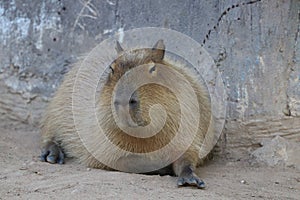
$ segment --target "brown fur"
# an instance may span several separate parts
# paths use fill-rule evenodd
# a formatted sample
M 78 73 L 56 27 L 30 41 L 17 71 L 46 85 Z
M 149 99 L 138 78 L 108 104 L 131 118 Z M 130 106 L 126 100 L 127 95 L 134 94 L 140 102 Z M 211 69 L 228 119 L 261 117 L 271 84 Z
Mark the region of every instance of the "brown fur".
M 154 49 L 137 50 L 125 52 L 119 46 L 117 50 L 121 53 L 119 58 L 111 65 L 113 72 L 109 74 L 103 87 L 100 94 L 98 107 L 99 121 L 104 130 L 107 137 L 115 144 L 125 150 L 137 153 L 142 153 L 151 152 L 159 149 L 168 144 L 175 134 L 178 128 L 180 119 L 178 115 L 180 112 L 179 103 L 175 95 L 168 89 L 156 84 L 151 84 L 145 85 L 137 90 L 137 95 L 139 99 L 139 108 L 135 111 L 131 111 L 131 116 L 134 122 L 138 123 L 141 121 L 146 124 L 150 123 L 149 112 L 149 106 L 159 103 L 166 109 L 167 117 L 167 122 L 161 131 L 155 136 L 148 138 L 138 138 L 128 135 L 118 128 L 113 118 L 113 114 L 111 108 L 111 101 L 113 89 L 120 77 L 132 68 L 142 64 L 153 63 L 158 65 L 154 72 L 144 71 L 151 76 L 155 76 L 159 75 L 161 69 L 158 64 L 162 64 L 182 74 L 189 82 L 197 95 L 200 113 L 200 120 L 197 133 L 193 143 L 183 155 L 178 160 L 173 163 L 173 169 L 176 175 L 180 175 L 184 167 L 189 163 L 193 169 L 201 162 L 199 155 L 199 151 L 207 132 L 212 130 L 207 128 L 211 122 L 211 107 L 207 92 L 203 85 L 198 81 L 196 77 L 191 71 L 184 67 L 175 65 L 168 62 L 163 59 L 164 51 L 160 49 L 152 50 Z M 43 145 L 52 141 L 59 145 L 67 156 L 76 158 L 90 167 L 105 169 L 110 169 L 92 156 L 83 145 L 75 129 L 71 107 L 72 103 L 72 94 L 74 82 L 79 65 L 76 65 L 66 76 L 62 84 L 49 105 L 42 122 L 41 132 Z M 186 130 L 185 134 L 190 134 L 191 130 Z M 191 98 L 189 94 L 186 94 L 186 99 Z M 135 80 L 129 80 L 128 84 L 132 83 Z M 161 45 L 157 47 L 164 49 Z

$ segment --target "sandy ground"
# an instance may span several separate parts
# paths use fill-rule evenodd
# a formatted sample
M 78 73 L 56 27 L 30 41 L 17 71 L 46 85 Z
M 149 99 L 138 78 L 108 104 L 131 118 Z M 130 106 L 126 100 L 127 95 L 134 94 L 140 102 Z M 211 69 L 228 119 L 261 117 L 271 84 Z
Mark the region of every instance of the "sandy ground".
M 227 160 L 220 158 L 215 159 L 204 166 L 198 169 L 198 173 L 202 179 L 206 182 L 207 188 L 203 190 L 190 187 L 181 188 L 177 188 L 176 183 L 176 177 L 164 176 L 151 176 L 118 172 L 112 172 L 95 169 L 90 169 L 71 160 L 67 161 L 65 165 L 56 165 L 40 162 L 38 158 L 40 152 L 39 143 L 38 129 L 25 125 L 21 125 L 5 122 L 1 122 L 0 127 L 0 199 L 203 199 L 281 199 L 289 199 L 300 200 L 300 172 L 292 168 L 274 168 L 253 166 L 244 160 L 237 161 Z

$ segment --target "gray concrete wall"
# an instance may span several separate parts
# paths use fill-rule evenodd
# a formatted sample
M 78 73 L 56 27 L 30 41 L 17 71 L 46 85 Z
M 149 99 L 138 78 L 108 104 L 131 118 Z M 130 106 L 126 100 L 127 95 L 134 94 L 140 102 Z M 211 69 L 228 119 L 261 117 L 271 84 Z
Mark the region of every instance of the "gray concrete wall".
M 63 76 L 80 55 L 87 52 L 102 40 L 117 32 L 139 27 L 151 26 L 158 27 L 168 27 L 186 34 L 201 43 L 205 37 L 206 33 L 216 24 L 223 11 L 235 4 L 245 2 L 247 0 L 189 0 L 185 1 L 161 0 L 57 0 L 43 0 L 39 1 L 25 0 L 2 0 L 0 6 L 0 119 L 6 118 L 36 125 L 49 99 L 61 81 Z M 204 46 L 215 60 L 221 73 L 227 89 L 228 97 L 227 120 L 222 140 L 224 145 L 234 147 L 254 145 L 259 142 L 258 138 L 267 137 L 278 134 L 288 138 L 300 140 L 300 82 L 300 37 L 299 33 L 300 19 L 300 0 L 263 0 L 262 1 L 232 9 L 222 19 L 218 28 L 212 31 L 209 39 Z

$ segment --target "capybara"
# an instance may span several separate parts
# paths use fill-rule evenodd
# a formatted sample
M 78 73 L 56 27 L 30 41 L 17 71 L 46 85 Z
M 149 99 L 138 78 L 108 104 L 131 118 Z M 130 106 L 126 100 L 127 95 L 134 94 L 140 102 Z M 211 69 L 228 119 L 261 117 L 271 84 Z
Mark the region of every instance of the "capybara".
M 136 153 L 144 153 L 153 152 L 162 148 L 169 143 L 175 136 L 180 125 L 182 105 L 191 113 L 196 112 L 190 105 L 185 103 L 190 101 L 192 97 L 186 89 L 182 81 L 179 80 L 171 85 L 179 90 L 184 101 L 178 99 L 172 90 L 160 84 L 152 83 L 142 85 L 131 94 L 127 94 L 134 85 L 136 81 L 131 75 L 127 78 L 127 73 L 141 65 L 149 66 L 137 72 L 142 75 L 137 74 L 136 78 L 147 76 L 149 80 L 159 78 L 165 81 L 174 77 L 163 74 L 166 70 L 173 71 L 182 75 L 189 84 L 195 93 L 196 101 L 198 105 L 199 113 L 193 113 L 199 117 L 198 124 L 194 125 L 197 129 L 190 146 L 172 163 L 152 172 L 154 173 L 163 174 L 172 174 L 179 177 L 177 182 L 178 186 L 193 185 L 199 188 L 204 188 L 205 184 L 195 173 L 195 168 L 202 162 L 203 158 L 199 158 L 199 151 L 206 135 L 208 134 L 212 135 L 209 126 L 213 126 L 213 123 L 209 95 L 204 85 L 188 67 L 183 67 L 179 62 L 174 64 L 165 59 L 166 50 L 163 40 L 159 40 L 152 48 L 128 50 L 124 50 L 117 41 L 116 49 L 119 56 L 112 62 L 103 79 L 103 85 L 99 93 L 96 107 L 99 123 L 103 129 L 107 138 L 109 139 L 111 143 L 126 151 Z M 73 157 L 90 167 L 111 170 L 113 170 L 112 167 L 102 163 L 91 154 L 83 144 L 75 128 L 72 110 L 72 94 L 76 76 L 79 69 L 80 65 L 75 65 L 69 72 L 50 103 L 41 122 L 41 126 L 42 144 L 43 148 L 41 158 L 44 161 L 51 163 L 63 163 L 65 157 Z M 158 103 L 165 109 L 166 115 L 166 120 L 164 125 L 158 133 L 150 137 L 137 137 L 126 133 L 120 126 L 132 128 L 137 127 L 145 127 L 151 123 L 150 108 Z M 126 161 L 126 157 L 117 160 L 110 154 L 108 148 L 106 157 L 111 157 L 111 164 L 118 166 L 125 171 L 131 171 L 132 166 L 139 163 L 130 162 L 130 155 Z M 194 133 L 187 127 L 184 131 L 184 137 L 188 137 Z M 118 89 L 114 90 L 121 77 L 124 77 L 124 82 Z M 181 151 L 184 146 L 178 145 L 176 150 Z M 175 151 L 166 153 L 166 157 L 173 154 Z M 189 124 L 192 126 L 194 122 L 191 117 Z M 118 117 L 118 123 L 116 123 L 114 115 Z M 145 163 L 151 163 L 151 158 Z M 152 119 L 154 124 L 155 126 L 156 121 Z M 156 114 L 152 113 L 155 119 Z

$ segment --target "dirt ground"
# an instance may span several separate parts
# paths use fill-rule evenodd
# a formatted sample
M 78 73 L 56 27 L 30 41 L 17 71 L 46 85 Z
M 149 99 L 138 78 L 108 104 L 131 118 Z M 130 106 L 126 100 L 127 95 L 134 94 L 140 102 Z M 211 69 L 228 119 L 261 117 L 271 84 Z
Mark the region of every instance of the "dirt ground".
M 71 160 L 67 161 L 65 165 L 56 165 L 40 162 L 38 158 L 40 152 L 39 143 L 38 129 L 25 125 L 16 124 L 11 122 L 0 122 L 0 199 L 203 199 L 276 199 L 285 200 L 289 199 L 300 200 L 300 171 L 293 168 L 276 168 L 253 166 L 247 161 L 243 159 L 236 161 L 219 158 L 215 159 L 204 166 L 198 169 L 198 173 L 202 179 L 206 182 L 207 188 L 204 190 L 188 187 L 182 188 L 177 188 L 176 183 L 176 177 L 164 176 L 151 176 L 118 172 L 112 172 L 95 169 L 90 169 Z

